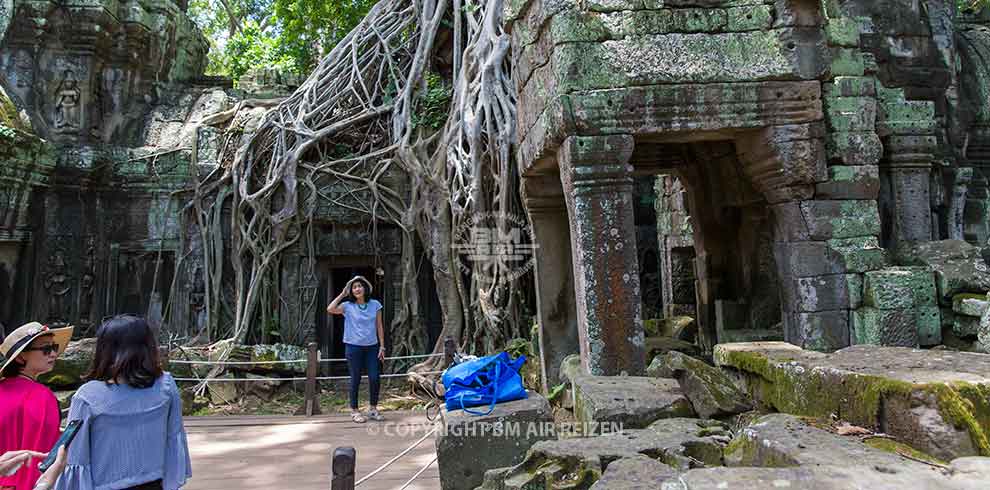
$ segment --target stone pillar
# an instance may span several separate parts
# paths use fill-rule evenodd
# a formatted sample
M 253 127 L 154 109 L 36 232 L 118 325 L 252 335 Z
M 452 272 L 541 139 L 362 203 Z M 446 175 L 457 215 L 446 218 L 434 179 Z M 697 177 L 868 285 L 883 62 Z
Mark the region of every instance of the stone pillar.
M 541 378 L 545 392 L 560 383 L 559 367 L 566 356 L 580 352 L 571 253 L 571 241 L 567 209 L 559 176 L 555 175 L 524 177 L 521 186 L 523 199 L 532 226 L 535 243 L 535 269 L 536 295 L 539 324 L 539 342 L 542 359 L 542 369 Z
M 931 169 L 936 147 L 934 103 L 926 101 L 906 100 L 902 89 L 888 89 L 878 86 L 879 112 L 877 131 L 883 141 L 884 153 L 880 162 L 882 186 L 881 197 L 881 215 L 884 220 L 884 245 L 890 247 L 902 242 L 930 241 L 933 237 L 933 228 L 931 190 Z
M 634 147 L 633 138 L 628 135 L 591 137 L 571 136 L 564 142 L 558 155 L 561 180 L 569 212 L 579 338 L 583 369 L 594 375 L 616 375 L 624 371 L 633 376 L 644 372 L 645 356 L 632 192 L 633 188 L 632 169 L 629 160 Z

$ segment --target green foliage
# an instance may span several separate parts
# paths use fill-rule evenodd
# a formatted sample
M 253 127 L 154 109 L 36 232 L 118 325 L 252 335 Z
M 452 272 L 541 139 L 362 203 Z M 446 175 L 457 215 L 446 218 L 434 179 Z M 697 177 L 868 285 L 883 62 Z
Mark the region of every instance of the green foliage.
M 990 7 L 990 0 L 956 0 L 958 7 L 960 11 L 964 11 L 969 9 L 974 10 L 981 8 Z
M 189 15 L 203 31 L 211 44 L 207 74 L 228 77 L 236 80 L 252 69 L 274 69 L 287 74 L 305 75 L 313 68 L 320 57 L 331 49 L 359 23 L 374 4 L 376 0 L 348 0 L 327 2 L 319 0 L 190 0 Z
M 431 72 L 427 76 L 427 88 L 421 94 L 417 104 L 417 108 L 412 117 L 412 123 L 414 127 L 424 127 L 434 131 L 441 129 L 444 125 L 448 117 L 449 107 L 452 97 L 452 86 L 439 75 Z

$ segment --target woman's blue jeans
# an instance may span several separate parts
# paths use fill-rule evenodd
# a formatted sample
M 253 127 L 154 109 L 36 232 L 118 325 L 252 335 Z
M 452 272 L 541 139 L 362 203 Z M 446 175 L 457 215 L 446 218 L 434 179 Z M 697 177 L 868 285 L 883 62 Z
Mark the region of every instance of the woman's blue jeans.
M 364 346 L 345 344 L 345 357 L 348 363 L 350 379 L 350 405 L 352 410 L 358 410 L 358 396 L 362 375 L 366 372 L 369 379 L 370 405 L 377 406 L 379 397 L 380 383 L 380 368 L 378 356 L 379 344 Z

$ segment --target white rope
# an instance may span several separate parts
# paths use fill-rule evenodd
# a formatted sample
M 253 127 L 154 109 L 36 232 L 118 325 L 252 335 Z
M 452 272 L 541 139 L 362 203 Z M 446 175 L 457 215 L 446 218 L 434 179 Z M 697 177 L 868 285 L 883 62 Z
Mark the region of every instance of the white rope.
M 405 356 L 387 357 L 385 359 L 386 361 L 393 360 L 411 359 L 422 358 L 426 358 L 441 357 L 446 354 L 441 353 L 439 354 L 434 354 L 412 355 Z M 318 362 L 347 362 L 347 358 L 335 358 L 325 359 L 321 358 Z
M 264 361 L 199 361 L 177 360 L 170 360 L 169 364 L 184 364 L 207 365 L 264 365 L 279 364 L 302 363 L 309 362 L 305 360 Z
M 299 364 L 309 362 L 305 359 L 300 360 L 288 360 L 266 361 L 201 361 L 179 360 L 169 360 L 169 364 L 211 365 L 262 365 L 285 364 Z M 385 361 L 396 360 L 439 357 L 444 356 L 444 353 L 436 354 L 412 355 L 404 356 L 386 357 Z M 319 362 L 347 362 L 345 358 L 336 359 L 319 359 Z
M 401 487 L 400 486 L 399 490 L 403 490 L 407 488 L 410 484 L 424 472 L 437 461 L 438 457 L 434 457 L 434 459 L 424 466 L 411 478 Z
M 182 382 L 252 382 L 275 381 L 304 381 L 309 378 L 303 377 L 293 377 L 291 378 L 174 378 L 175 381 Z
M 184 382 L 253 382 L 276 381 L 304 381 L 308 379 L 307 377 L 273 378 L 260 377 L 256 378 L 174 378 L 175 381 Z M 404 373 L 384 374 L 379 376 L 382 378 L 389 378 L 410 376 L 411 374 L 426 375 L 442 374 L 444 371 L 432 371 L 421 373 Z M 316 377 L 315 380 L 348 380 L 351 376 L 330 376 L 328 377 Z M 362 378 L 367 379 L 368 375 L 363 375 Z
M 425 440 L 438 431 L 438 427 L 434 427 L 431 431 L 400 453 L 355 483 L 355 488 L 385 469 L 393 463 L 414 449 Z
M 379 375 L 383 378 L 404 377 L 413 374 L 423 375 L 423 376 L 427 375 L 442 374 L 444 371 L 429 371 L 431 372 L 415 373 L 389 374 Z M 327 377 L 318 377 L 314 379 L 321 380 L 345 380 L 350 379 L 350 376 L 331 376 Z M 363 378 L 367 378 L 367 374 L 361 377 Z

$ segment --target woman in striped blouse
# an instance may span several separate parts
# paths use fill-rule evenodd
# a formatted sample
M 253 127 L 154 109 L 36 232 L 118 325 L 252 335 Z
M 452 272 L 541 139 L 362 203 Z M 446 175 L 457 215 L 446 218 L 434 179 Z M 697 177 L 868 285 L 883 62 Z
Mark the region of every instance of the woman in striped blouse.
M 83 420 L 83 425 L 69 448 L 67 465 L 55 488 L 59 490 L 131 489 L 150 490 L 178 490 L 192 476 L 186 436 L 183 425 L 180 393 L 172 376 L 161 370 L 157 342 L 145 319 L 130 315 L 120 315 L 102 323 L 97 332 L 97 344 L 89 381 L 74 394 L 68 420 Z

